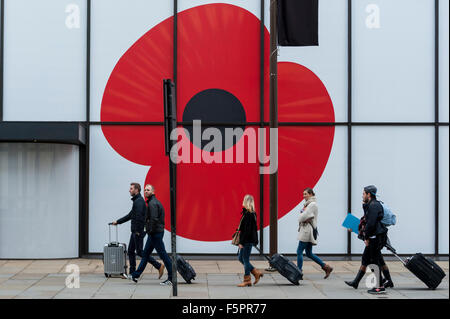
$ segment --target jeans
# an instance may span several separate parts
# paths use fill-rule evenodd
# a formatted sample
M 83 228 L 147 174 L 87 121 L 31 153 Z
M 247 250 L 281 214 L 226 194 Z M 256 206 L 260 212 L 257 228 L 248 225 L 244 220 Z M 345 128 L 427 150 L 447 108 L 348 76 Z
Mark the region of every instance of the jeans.
M 128 249 L 128 253 L 130 266 L 130 273 L 134 272 L 136 269 L 136 255 L 142 257 L 143 251 L 143 241 L 145 236 L 144 232 L 139 233 L 133 232 L 135 233 L 131 233 Z M 154 257 L 149 256 L 148 261 L 150 263 L 157 269 L 161 268 L 161 264 L 153 258 Z
M 301 272 L 303 264 L 303 251 L 306 250 L 306 256 L 308 257 L 318 264 L 322 267 L 326 264 L 318 257 L 312 253 L 312 243 L 299 241 L 299 243 L 297 251 L 297 265 Z
M 243 247 L 245 248 L 241 248 L 239 251 L 239 260 L 244 266 L 245 275 L 248 276 L 254 268 L 249 261 L 251 252 L 253 246 L 254 245 L 250 243 L 248 244 L 244 244 Z
M 165 249 L 163 241 L 164 231 L 159 233 L 149 234 L 146 244 L 144 249 L 142 258 L 138 268 L 132 275 L 135 278 L 139 278 L 142 273 L 145 269 L 147 263 L 153 250 L 156 249 L 157 252 L 162 261 L 163 261 L 168 273 L 168 280 L 172 281 L 172 263 Z

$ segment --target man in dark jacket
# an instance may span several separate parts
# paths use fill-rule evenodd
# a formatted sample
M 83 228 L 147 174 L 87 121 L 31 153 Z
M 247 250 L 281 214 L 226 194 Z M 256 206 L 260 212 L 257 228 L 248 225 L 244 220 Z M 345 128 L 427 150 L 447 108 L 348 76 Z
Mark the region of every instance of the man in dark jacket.
M 144 194 L 147 200 L 148 205 L 147 206 L 145 221 L 145 226 L 148 237 L 143 253 L 142 259 L 138 268 L 135 272 L 131 273 L 131 279 L 136 283 L 144 270 L 151 253 L 155 249 L 164 263 L 168 273 L 168 279 L 161 283 L 161 285 L 172 285 L 172 263 L 165 249 L 165 246 L 163 241 L 165 220 L 165 215 L 163 206 L 154 194 L 154 188 L 151 184 L 145 186 Z
M 136 270 L 136 254 L 141 257 L 143 253 L 142 249 L 143 245 L 143 240 L 145 236 L 144 228 L 145 222 L 146 205 L 144 200 L 140 193 L 141 187 L 139 183 L 131 183 L 130 186 L 129 192 L 132 197 L 131 199 L 133 203 L 131 211 L 125 216 L 112 223 L 114 225 L 121 224 L 131 220 L 131 234 L 128 248 L 128 252 L 130 267 L 130 274 Z M 159 278 L 161 278 L 165 266 L 163 265 L 150 256 L 147 261 L 159 270 Z
M 361 219 L 359 238 L 363 240 L 366 246 L 364 250 L 360 269 L 356 277 L 353 281 L 347 281 L 344 283 L 357 289 L 359 282 L 363 277 L 369 264 L 376 264 L 382 272 L 386 280 L 384 284 L 380 272 L 378 280 L 379 287 L 375 287 L 367 292 L 374 294 L 384 293 L 386 287 L 393 287 L 393 285 L 387 265 L 385 263 L 381 253 L 382 248 L 385 246 L 387 238 L 387 228 L 381 222 L 384 215 L 384 210 L 382 205 L 376 198 L 377 188 L 373 185 L 369 185 L 364 188 L 363 195 L 363 205 L 364 215 Z

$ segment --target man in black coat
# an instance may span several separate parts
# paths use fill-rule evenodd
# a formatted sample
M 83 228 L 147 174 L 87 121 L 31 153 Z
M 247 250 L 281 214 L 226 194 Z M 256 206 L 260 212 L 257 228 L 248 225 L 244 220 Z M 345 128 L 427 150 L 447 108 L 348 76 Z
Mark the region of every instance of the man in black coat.
M 141 187 L 139 183 L 131 183 L 130 186 L 129 192 L 132 198 L 133 203 L 131 211 L 125 216 L 112 223 L 114 225 L 121 224 L 131 220 L 131 234 L 128 249 L 128 253 L 130 265 L 130 274 L 136 270 L 136 254 L 141 257 L 143 253 L 143 240 L 145 236 L 144 227 L 145 223 L 146 205 L 144 200 L 140 193 Z M 164 270 L 164 265 L 163 265 L 150 256 L 147 261 L 159 270 L 159 279 L 162 275 Z
M 155 248 L 161 259 L 164 263 L 168 273 L 168 279 L 160 283 L 162 285 L 172 285 L 172 263 L 165 249 L 165 246 L 163 241 L 165 221 L 165 216 L 164 209 L 160 201 L 154 195 L 154 188 L 151 184 L 145 186 L 144 194 L 148 202 L 145 220 L 145 226 L 148 237 L 143 253 L 142 259 L 138 268 L 135 272 L 129 274 L 131 279 L 136 282 L 146 267 L 147 259 L 151 258 L 150 255 Z
M 346 284 L 356 289 L 357 289 L 359 282 L 363 277 L 369 264 L 376 264 L 379 268 L 378 287 L 369 290 L 368 292 L 372 294 L 380 294 L 385 292 L 385 288 L 389 287 L 393 287 L 393 284 L 388 267 L 385 263 L 381 253 L 382 248 L 385 246 L 387 239 L 387 227 L 382 224 L 381 221 L 384 215 L 384 211 L 383 207 L 376 197 L 377 189 L 374 185 L 369 185 L 364 188 L 363 193 L 363 205 L 364 215 L 361 219 L 358 238 L 362 239 L 366 246 L 363 253 L 360 269 L 356 277 L 353 281 L 345 281 Z M 381 274 L 381 270 L 385 278 L 384 283 Z

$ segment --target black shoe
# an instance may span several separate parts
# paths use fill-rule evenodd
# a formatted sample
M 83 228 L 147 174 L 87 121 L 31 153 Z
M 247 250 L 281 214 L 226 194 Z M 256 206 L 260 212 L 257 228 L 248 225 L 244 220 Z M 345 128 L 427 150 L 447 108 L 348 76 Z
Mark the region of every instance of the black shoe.
M 360 269 L 357 274 L 354 280 L 352 281 L 345 281 L 346 284 L 356 289 L 358 288 L 359 283 L 364 276 L 365 274 L 365 272 Z
M 385 279 L 382 284 L 383 287 L 386 288 L 393 288 L 394 286 L 393 282 L 391 280 L 387 280 Z
M 345 281 L 345 283 L 349 286 L 354 287 L 352 288 L 356 289 L 358 288 L 358 284 L 360 283 L 355 283 L 355 281 Z
M 379 287 L 381 288 L 373 288 L 367 291 L 368 293 L 373 294 L 382 294 L 386 293 L 385 288 L 383 287 Z

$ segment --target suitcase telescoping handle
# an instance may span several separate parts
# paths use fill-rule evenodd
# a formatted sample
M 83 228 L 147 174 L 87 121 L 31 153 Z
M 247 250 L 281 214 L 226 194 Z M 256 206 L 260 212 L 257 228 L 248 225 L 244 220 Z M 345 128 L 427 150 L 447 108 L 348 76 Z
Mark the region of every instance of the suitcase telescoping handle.
M 271 259 L 266 255 L 262 252 L 260 248 L 256 246 L 253 246 L 269 261 L 270 264 Z
M 405 265 L 406 265 L 406 263 L 401 257 L 397 255 L 396 249 L 392 247 L 390 242 L 389 238 L 387 238 L 387 242 L 385 243 L 385 247 L 390 251 Z
M 114 243 L 118 243 L 118 225 L 114 225 L 112 224 L 114 223 L 108 223 L 109 227 L 109 243 L 112 243 L 114 242 L 111 242 L 111 227 L 112 225 L 115 226 L 117 227 L 115 227 L 116 231 L 116 241 Z

